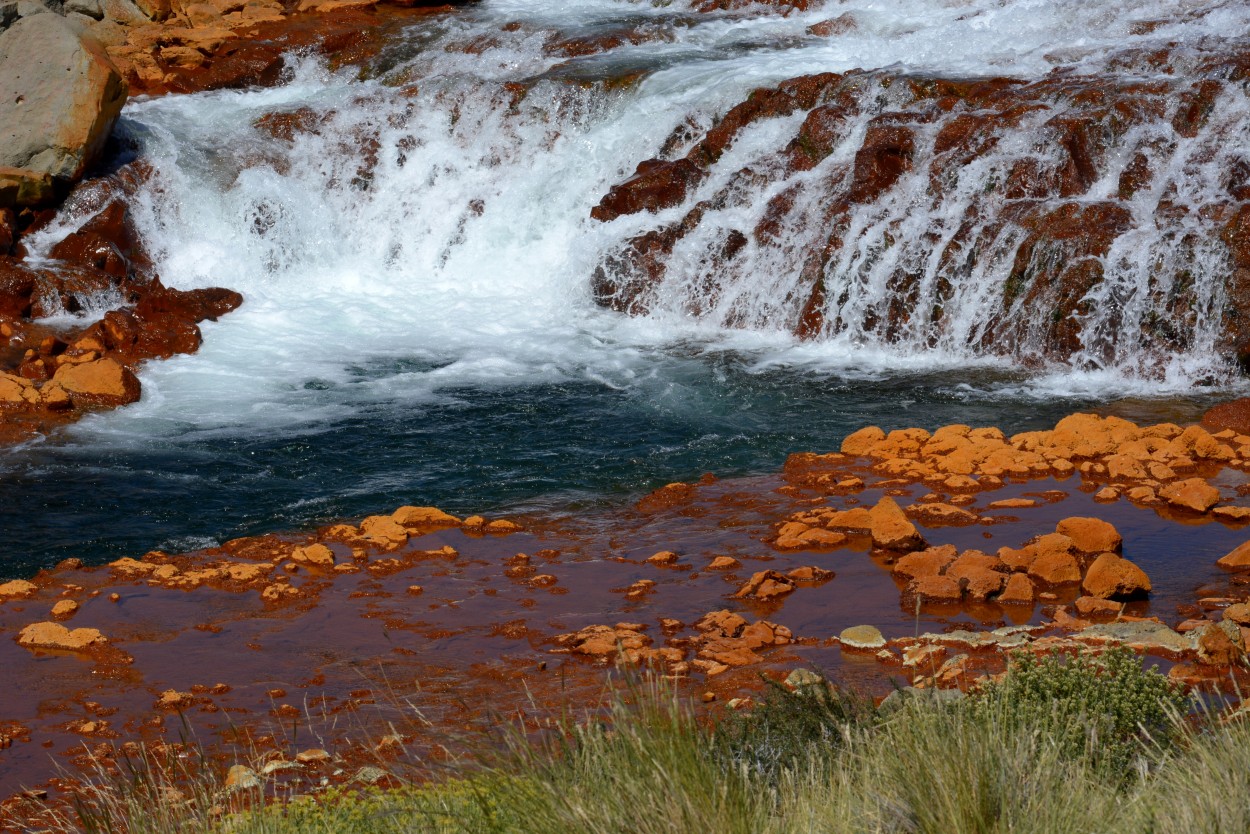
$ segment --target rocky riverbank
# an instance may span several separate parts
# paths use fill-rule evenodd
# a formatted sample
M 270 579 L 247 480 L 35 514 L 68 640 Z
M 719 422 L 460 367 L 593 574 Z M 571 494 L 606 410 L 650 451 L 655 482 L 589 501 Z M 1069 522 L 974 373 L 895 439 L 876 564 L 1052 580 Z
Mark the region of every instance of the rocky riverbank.
M 1073 414 L 1049 431 L 1009 435 L 995 428 L 864 429 L 846 438 L 838 452 L 795 454 L 776 476 L 669 484 L 626 508 L 566 520 L 458 518 L 429 507 L 411 507 L 302 534 L 256 536 L 185 554 L 146 553 L 94 568 L 70 561 L 37 576 L 0 584 L 0 658 L 12 692 L 0 717 L 0 778 L 10 819 L 30 820 L 72 788 L 76 775 L 98 766 L 109 772 L 144 748 L 169 756 L 185 749 L 184 721 L 223 770 L 233 764 L 302 791 L 351 780 L 386 783 L 412 754 L 445 756 L 459 734 L 507 714 L 536 726 L 562 706 L 593 702 L 606 670 L 623 663 L 653 665 L 716 709 L 748 702 L 760 671 L 801 685 L 807 668 L 822 668 L 840 682 L 884 695 L 893 685 L 965 689 L 1002 671 L 1007 651 L 1075 651 L 1122 644 L 1165 664 L 1173 678 L 1200 687 L 1244 686 L 1249 586 L 1250 438 L 1238 407 L 1212 411 L 1209 426 L 1135 425 L 1122 419 Z

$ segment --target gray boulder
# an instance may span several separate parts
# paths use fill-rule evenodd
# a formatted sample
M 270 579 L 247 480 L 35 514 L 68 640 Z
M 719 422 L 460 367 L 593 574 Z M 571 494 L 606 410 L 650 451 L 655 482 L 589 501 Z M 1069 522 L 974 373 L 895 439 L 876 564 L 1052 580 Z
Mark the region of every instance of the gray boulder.
M 82 35 L 58 15 L 48 13 L 21 18 L 0 35 L 0 168 L 25 170 L 37 177 L 46 174 L 62 186 L 78 179 L 97 160 L 127 97 L 127 84 L 98 41 Z

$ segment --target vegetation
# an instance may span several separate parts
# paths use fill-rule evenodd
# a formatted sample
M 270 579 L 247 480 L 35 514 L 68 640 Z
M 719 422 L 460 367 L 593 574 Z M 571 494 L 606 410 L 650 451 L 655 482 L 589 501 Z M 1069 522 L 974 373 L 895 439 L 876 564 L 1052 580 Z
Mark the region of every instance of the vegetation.
M 390 832 L 584 834 L 801 834 L 846 832 L 991 833 L 1250 832 L 1250 725 L 1234 717 L 1203 713 L 1186 717 L 1181 690 L 1126 651 L 1096 657 L 1018 658 L 1005 678 L 965 698 L 949 699 L 918 691 L 900 694 L 886 710 L 820 680 L 793 691 L 771 684 L 752 709 L 734 713 L 708 728 L 678 696 L 653 682 L 622 693 L 608 715 L 564 727 L 538 740 L 517 733 L 505 746 L 507 751 L 438 783 L 387 791 L 337 792 L 217 818 L 191 810 L 208 807 L 213 789 L 175 814 L 149 778 L 102 790 L 78 822 L 92 830 L 160 834 L 256 834 Z

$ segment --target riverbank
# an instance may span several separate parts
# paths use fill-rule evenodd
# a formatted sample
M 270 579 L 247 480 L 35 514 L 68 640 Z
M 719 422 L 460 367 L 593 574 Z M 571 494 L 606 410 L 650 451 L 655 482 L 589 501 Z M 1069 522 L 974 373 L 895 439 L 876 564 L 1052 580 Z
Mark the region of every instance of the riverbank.
M 219 768 L 303 759 L 289 774 L 293 789 L 354 778 L 396 734 L 423 758 L 505 714 L 531 721 L 592 701 L 616 662 L 652 664 L 715 709 L 757 692 L 759 671 L 783 679 L 796 668 L 822 668 L 840 683 L 884 696 L 894 684 L 963 689 L 1002 671 L 1007 651 L 1045 652 L 1122 644 L 1164 664 L 1169 678 L 1193 687 L 1243 685 L 1247 584 L 1247 436 L 1230 427 L 1137 426 L 1119 419 L 1074 414 L 1049 431 L 1008 436 L 993 428 L 855 432 L 833 453 L 795 455 L 776 475 L 668 485 L 628 507 L 592 517 L 455 518 L 434 509 L 409 507 L 304 534 L 259 536 L 184 554 L 147 553 L 93 569 L 72 563 L 0 587 L 0 660 L 14 684 L 1 725 L 0 777 L 10 815 L 37 812 L 40 804 L 17 790 L 34 785 L 54 799 L 87 769 L 113 769 L 142 749 L 181 750 L 188 727 Z

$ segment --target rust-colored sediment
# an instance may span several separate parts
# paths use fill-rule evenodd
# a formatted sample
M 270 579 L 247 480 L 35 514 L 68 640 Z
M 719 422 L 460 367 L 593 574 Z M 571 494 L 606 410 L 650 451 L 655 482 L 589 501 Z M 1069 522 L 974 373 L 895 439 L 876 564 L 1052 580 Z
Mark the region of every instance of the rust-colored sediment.
M 1074 414 L 1049 431 L 1007 436 L 995 429 L 863 430 L 848 437 L 838 453 L 793 455 L 780 475 L 668 485 L 626 508 L 551 525 L 540 519 L 455 518 L 413 506 L 307 534 L 261 536 L 187 554 L 150 553 L 90 569 L 71 563 L 0 588 L 0 661 L 8 683 L 0 724 L 0 783 L 10 819 L 38 820 L 45 801 L 18 792 L 37 784 L 53 805 L 94 765 L 110 770 L 143 747 L 158 758 L 181 750 L 189 727 L 215 767 L 268 765 L 294 791 L 330 776 L 349 781 L 365 764 L 397 777 L 406 767 L 460 752 L 505 717 L 537 727 L 565 708 L 594 706 L 612 665 L 649 663 L 716 708 L 758 687 L 758 671 L 781 677 L 798 665 L 822 668 L 842 682 L 882 694 L 894 683 L 962 688 L 1003 670 L 1005 650 L 1051 651 L 1122 642 L 1163 661 L 1175 678 L 1200 687 L 1246 681 L 1241 664 L 1250 616 L 1250 548 L 1242 549 L 1250 506 L 1250 436 L 1219 427 L 1140 426 L 1114 418 Z

